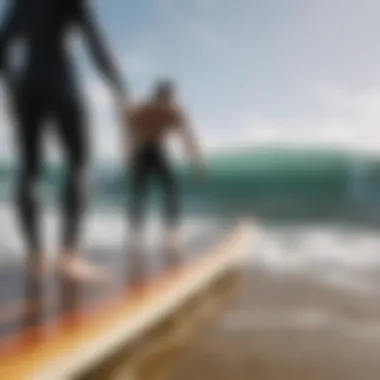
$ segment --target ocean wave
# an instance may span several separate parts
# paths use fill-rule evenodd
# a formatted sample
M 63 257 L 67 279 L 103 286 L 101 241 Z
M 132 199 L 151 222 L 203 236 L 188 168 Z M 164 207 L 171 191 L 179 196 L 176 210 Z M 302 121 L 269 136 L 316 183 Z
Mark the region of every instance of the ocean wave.
M 272 276 L 298 276 L 307 277 L 310 281 L 322 284 L 328 288 L 337 289 L 353 294 L 367 297 L 378 296 L 380 287 L 380 238 L 376 231 L 370 231 L 359 228 L 336 226 L 302 226 L 268 228 L 261 228 L 247 259 L 250 264 L 265 271 Z

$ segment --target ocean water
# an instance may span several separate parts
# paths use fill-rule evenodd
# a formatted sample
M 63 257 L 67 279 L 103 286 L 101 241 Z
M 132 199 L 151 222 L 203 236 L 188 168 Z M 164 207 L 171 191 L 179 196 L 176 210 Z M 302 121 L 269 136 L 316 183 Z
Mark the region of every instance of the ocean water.
M 355 224 L 323 222 L 270 222 L 266 220 L 257 220 L 252 245 L 246 253 L 245 275 L 236 297 L 229 307 L 205 333 L 184 363 L 176 379 L 181 380 L 199 379 L 248 380 L 252 379 L 265 380 L 322 380 L 376 380 L 380 378 L 380 306 L 378 301 L 380 294 L 380 235 L 377 228 Z
M 354 225 L 327 223 L 283 223 L 269 224 L 264 222 L 256 230 L 256 235 L 251 248 L 246 254 L 245 279 L 235 302 L 197 347 L 179 379 L 184 380 L 195 378 L 194 369 L 201 363 L 207 364 L 208 371 L 200 371 L 199 379 L 280 379 L 299 380 L 308 379 L 317 380 L 324 379 L 375 380 L 380 378 L 380 306 L 378 301 L 380 294 L 380 235 L 377 229 Z
M 254 245 L 247 255 L 247 263 L 274 276 L 304 276 L 312 282 L 322 284 L 329 288 L 342 291 L 363 297 L 376 297 L 380 295 L 380 235 L 377 229 L 370 229 L 357 225 L 321 224 L 303 225 L 293 224 L 263 225 L 257 227 L 256 237 L 254 241 Z
M 380 284 L 373 272 L 380 274 L 380 238 L 377 233 L 380 220 L 380 162 L 376 158 L 331 151 L 261 150 L 248 150 L 211 157 L 207 162 L 208 176 L 204 183 L 199 184 L 194 181 L 188 167 L 178 167 L 183 205 L 185 238 L 198 229 L 210 228 L 227 220 L 251 217 L 260 221 L 260 243 L 255 241 L 254 249 L 249 250 L 247 260 L 267 268 L 271 272 L 288 274 L 307 273 L 333 285 L 351 287 L 353 291 L 369 289 L 376 291 Z M 127 233 L 126 206 L 128 198 L 128 184 L 120 169 L 101 166 L 92 171 L 89 198 L 88 212 L 83 233 L 85 245 L 120 245 Z M 3 165 L 0 170 L 0 257 L 17 257 L 23 251 L 13 207 L 11 202 L 15 168 Z M 61 184 L 64 178 L 64 170 L 47 166 L 44 171 L 40 190 L 44 218 L 42 226 L 48 250 L 54 252 L 54 245 L 59 239 L 59 220 L 57 212 Z M 160 238 L 159 194 L 153 193 L 153 199 L 150 204 L 149 237 L 151 241 Z
M 231 359 L 235 356 L 239 367 L 245 368 L 250 362 L 261 366 L 269 356 L 268 372 L 275 362 L 290 368 L 310 369 L 310 374 L 321 368 L 328 370 L 324 363 L 333 363 L 337 375 L 325 378 L 377 379 L 380 375 L 380 320 L 380 307 L 377 302 L 380 294 L 380 163 L 376 158 L 350 155 L 339 152 L 261 151 L 250 151 L 210 158 L 208 162 L 208 177 L 202 185 L 194 181 L 188 167 L 178 168 L 183 203 L 185 239 L 214 228 L 221 223 L 241 218 L 254 218 L 252 246 L 246 251 L 246 284 L 240 304 L 224 316 L 219 327 L 225 340 L 219 347 L 237 347 L 227 355 Z M 123 244 L 127 232 L 126 203 L 128 196 L 128 185 L 120 171 L 99 166 L 92 172 L 89 208 L 84 229 L 84 245 L 112 248 Z M 3 167 L 0 171 L 0 261 L 21 261 L 23 249 L 11 201 L 15 169 Z M 42 228 L 49 254 L 54 254 L 59 235 L 59 220 L 57 212 L 60 186 L 65 173 L 57 168 L 49 168 L 45 171 L 40 191 L 43 201 L 44 218 Z M 155 193 L 151 204 L 147 232 L 147 243 L 154 246 L 160 238 L 159 194 Z M 298 343 L 289 351 L 289 338 Z M 352 377 L 341 376 L 349 367 Z M 302 376 L 289 378 L 296 379 L 310 378 L 304 371 Z M 244 363 L 239 361 L 248 358 Z
M 380 224 L 380 158 L 329 150 L 244 149 L 237 152 L 231 152 L 207 157 L 207 177 L 203 183 L 196 182 L 189 167 L 179 165 L 176 170 L 180 185 L 183 214 L 188 222 L 197 225 L 206 220 L 224 220 L 252 217 L 257 218 L 267 225 L 288 224 L 332 226 L 336 225 L 371 230 Z M 118 239 L 113 234 L 123 235 L 123 229 L 126 223 L 126 214 L 128 198 L 128 178 L 121 167 L 101 165 L 95 165 L 90 172 L 90 182 L 88 188 L 88 219 L 86 230 L 90 240 L 102 237 L 112 240 Z M 44 230 L 51 241 L 57 238 L 58 220 L 56 211 L 60 200 L 61 190 L 65 175 L 65 169 L 57 166 L 46 166 L 42 172 L 39 193 L 45 217 Z M 14 186 L 17 175 L 17 166 L 3 163 L 0 167 L 0 235 L 2 244 L 15 246 L 17 231 L 13 208 Z M 153 215 L 152 224 L 159 225 L 160 193 L 153 188 L 149 209 Z
M 313 220 L 376 224 L 380 221 L 380 160 L 376 157 L 333 151 L 319 151 L 247 149 L 234 152 L 210 156 L 207 161 L 207 176 L 202 184 L 195 182 L 189 167 L 178 165 L 177 170 L 184 208 L 187 214 L 218 214 L 226 217 L 243 215 L 248 217 L 252 215 L 272 221 L 285 220 Z M 90 173 L 89 198 L 91 208 L 119 210 L 125 206 L 128 195 L 128 180 L 121 167 L 95 165 Z M 60 190 L 65 173 L 63 169 L 58 167 L 46 167 L 43 173 L 40 191 L 47 207 L 55 207 L 59 199 Z M 2 164 L 0 168 L 0 202 L 7 203 L 11 202 L 13 186 L 16 173 L 16 166 Z M 152 207 L 157 209 L 159 198 L 156 191 Z
M 100 209 L 89 211 L 84 217 L 84 223 L 81 244 L 85 252 L 91 250 L 102 250 L 111 253 L 123 249 L 128 240 L 129 234 L 128 221 L 124 213 L 113 210 Z M 19 263 L 24 257 L 24 242 L 20 234 L 17 216 L 13 207 L 4 204 L 0 209 L 0 264 Z M 53 209 L 49 209 L 42 213 L 40 226 L 47 256 L 53 257 L 57 254 L 60 238 L 60 222 L 59 213 Z M 210 216 L 208 217 L 185 217 L 181 226 L 181 237 L 183 242 L 195 236 L 204 235 L 205 230 L 212 232 L 221 227 L 223 220 Z M 159 214 L 153 210 L 147 219 L 146 231 L 144 237 L 147 252 L 154 252 L 153 248 L 163 242 L 165 232 Z

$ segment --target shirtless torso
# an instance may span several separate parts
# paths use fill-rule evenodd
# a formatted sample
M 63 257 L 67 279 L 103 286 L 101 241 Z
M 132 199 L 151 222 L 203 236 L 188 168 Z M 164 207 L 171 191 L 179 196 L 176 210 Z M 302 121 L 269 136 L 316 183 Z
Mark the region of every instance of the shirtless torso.
M 184 121 L 183 115 L 179 107 L 173 104 L 163 105 L 153 102 L 149 102 L 136 107 L 131 110 L 129 118 L 129 126 L 130 136 L 137 145 L 154 144 L 160 144 L 165 141 L 169 134 L 183 125 Z
M 151 178 L 157 180 L 162 190 L 164 205 L 164 217 L 168 231 L 175 231 L 179 224 L 180 209 L 179 192 L 175 174 L 164 145 L 168 137 L 173 133 L 181 135 L 191 157 L 198 163 L 199 156 L 197 147 L 183 111 L 176 102 L 170 88 L 159 86 L 153 98 L 146 102 L 133 107 L 128 112 L 128 140 L 130 160 L 131 197 L 130 204 L 130 219 L 133 231 L 137 232 L 141 230 L 146 204 L 146 192 Z

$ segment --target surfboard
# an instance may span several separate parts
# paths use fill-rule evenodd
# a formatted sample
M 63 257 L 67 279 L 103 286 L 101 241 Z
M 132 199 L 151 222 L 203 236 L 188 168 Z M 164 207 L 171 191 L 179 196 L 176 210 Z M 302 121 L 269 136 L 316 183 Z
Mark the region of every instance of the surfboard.
M 10 380 L 61 380 L 93 378 L 89 375 L 92 369 L 110 358 L 120 350 L 133 345 L 159 323 L 172 314 L 193 297 L 200 294 L 219 278 L 228 272 L 238 270 L 243 260 L 243 252 L 248 246 L 251 236 L 251 226 L 246 223 L 239 223 L 232 226 L 222 226 L 195 236 L 185 246 L 181 255 L 181 264 L 175 267 L 167 267 L 158 261 L 159 251 L 155 256 L 156 265 L 146 265 L 147 271 L 139 277 L 140 281 L 128 279 L 128 252 L 111 252 L 106 248 L 94 250 L 90 259 L 103 264 L 110 264 L 114 271 L 112 281 L 101 285 L 81 285 L 53 275 L 38 279 L 30 278 L 22 265 L 11 265 L 0 267 L 0 378 Z

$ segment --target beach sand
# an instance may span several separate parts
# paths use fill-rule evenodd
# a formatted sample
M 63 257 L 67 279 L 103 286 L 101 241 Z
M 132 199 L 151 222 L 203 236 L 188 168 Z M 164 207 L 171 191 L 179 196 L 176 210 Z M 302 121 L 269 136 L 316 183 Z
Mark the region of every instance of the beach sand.
M 312 280 L 308 274 L 270 273 L 252 265 L 246 271 L 244 279 L 233 299 L 220 315 L 199 332 L 194 344 L 184 356 L 173 376 L 172 380 L 243 380 L 247 379 L 264 380 L 380 380 L 380 304 L 377 292 L 366 295 L 350 292 L 343 288 L 335 287 Z

